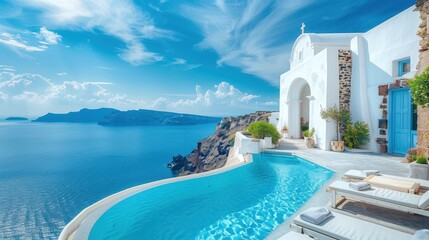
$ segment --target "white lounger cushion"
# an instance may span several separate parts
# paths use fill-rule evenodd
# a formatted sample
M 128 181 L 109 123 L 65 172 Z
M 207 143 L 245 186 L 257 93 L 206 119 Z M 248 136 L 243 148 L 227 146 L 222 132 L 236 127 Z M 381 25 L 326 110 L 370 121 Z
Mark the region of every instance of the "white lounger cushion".
M 336 239 L 345 240 L 367 240 L 371 239 L 382 240 L 411 240 L 412 235 L 405 233 L 389 228 L 373 223 L 341 214 L 333 211 L 333 217 L 320 225 L 311 224 L 311 223 L 301 220 L 299 216 L 294 219 L 294 223 L 299 226 L 310 229 L 314 231 L 318 232 Z
M 380 174 L 380 176 L 384 176 L 384 177 L 402 180 L 406 181 L 410 181 L 418 183 L 420 183 L 420 188 L 425 189 L 429 189 L 429 181 L 427 180 L 418 179 L 405 177 L 395 176 L 394 175 Z M 367 176 L 360 170 L 350 170 L 346 172 L 345 171 L 344 176 L 351 178 L 362 180 L 366 178 Z
M 314 240 L 314 239 L 309 237 L 309 236 L 295 232 L 290 232 L 277 239 L 278 240 Z
M 361 196 L 379 200 L 405 206 L 414 208 L 418 208 L 418 206 L 421 196 L 417 195 L 410 194 L 387 189 L 381 188 L 372 187 L 371 189 L 362 191 L 358 191 L 351 188 L 347 182 L 341 181 L 336 181 L 329 186 L 330 189 L 341 192 L 349 193 L 353 194 L 357 196 Z
M 429 207 L 429 191 L 426 192 L 426 193 L 422 195 L 420 200 L 418 204 L 418 207 L 422 209 L 424 209 L 428 207 Z

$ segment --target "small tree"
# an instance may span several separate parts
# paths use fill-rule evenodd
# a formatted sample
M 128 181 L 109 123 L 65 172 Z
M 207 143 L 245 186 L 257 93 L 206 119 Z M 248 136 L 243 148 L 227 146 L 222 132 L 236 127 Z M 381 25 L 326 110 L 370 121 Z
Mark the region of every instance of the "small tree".
M 331 107 L 324 109 L 321 106 L 321 110 L 320 112 L 321 118 L 327 120 L 327 121 L 331 120 L 335 122 L 336 126 L 336 141 L 340 141 L 340 125 L 341 127 L 345 127 L 350 120 L 350 114 L 348 110 L 344 108 L 339 108 L 335 105 Z
M 263 121 L 258 121 L 253 123 L 248 127 L 248 131 L 252 134 L 252 136 L 259 139 L 263 139 L 265 137 L 272 137 L 272 143 L 277 144 L 280 138 L 280 135 L 275 126 L 267 122 Z
M 429 108 L 429 65 L 423 72 L 422 74 L 418 75 L 415 76 L 414 79 L 408 81 L 409 84 L 411 88 L 411 93 L 413 97 L 414 101 L 414 104 Z

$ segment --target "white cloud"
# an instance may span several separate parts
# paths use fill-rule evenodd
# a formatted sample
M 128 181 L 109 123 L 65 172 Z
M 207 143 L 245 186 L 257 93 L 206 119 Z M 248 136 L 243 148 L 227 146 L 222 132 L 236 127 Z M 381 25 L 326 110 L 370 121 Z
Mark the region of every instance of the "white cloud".
M 68 74 L 65 72 L 60 72 L 56 74 L 59 76 L 64 76 Z
M 260 98 L 260 96 L 243 92 L 227 82 L 222 82 L 212 88 L 204 89 L 200 86 L 195 86 L 195 95 L 177 94 L 171 94 L 163 96 L 153 100 L 146 100 L 133 98 L 123 93 L 114 92 L 111 87 L 112 83 L 99 81 L 87 81 L 83 82 L 75 81 L 65 81 L 61 82 L 55 81 L 37 74 L 26 73 L 20 74 L 8 71 L 0 72 L 0 101 L 2 104 L 2 112 L 12 114 L 24 114 L 41 115 L 50 112 L 65 112 L 78 109 L 85 107 L 90 108 L 111 107 L 124 110 L 141 108 L 208 115 L 235 115 L 242 114 L 259 110 L 274 110 L 267 104 L 259 103 L 255 100 Z
M 79 99 L 83 101 L 96 97 L 110 98 L 112 94 L 108 92 L 104 86 L 112 84 L 107 82 L 88 82 L 66 81 L 59 84 L 55 84 L 49 79 L 37 74 L 23 73 L 25 74 L 17 74 L 10 72 L 0 72 L 0 91 L 9 97 L 8 99 L 23 101 L 25 101 L 29 103 L 40 104 L 53 101 L 61 102 L 65 99 Z
M 41 27 L 39 33 L 37 33 L 37 38 L 41 40 L 40 43 L 45 44 L 51 45 L 55 45 L 59 43 L 63 37 L 58 34 L 54 32 L 50 31 L 45 27 Z
M 151 62 L 155 62 L 162 61 L 163 59 L 164 58 L 156 53 L 150 52 L 145 51 L 144 46 L 144 45 L 139 42 L 133 42 L 127 46 L 127 48 L 121 50 L 119 56 L 131 64 L 135 66 L 142 65 L 140 64 Z
M 92 31 L 97 30 L 102 32 L 107 35 L 112 36 L 124 42 L 125 47 L 119 50 L 119 56 L 124 60 L 134 65 L 139 65 L 149 62 L 162 61 L 163 57 L 156 53 L 148 51 L 142 42 L 145 39 L 168 38 L 174 38 L 172 32 L 155 27 L 153 20 L 130 0 L 95 0 L 91 1 L 81 0 L 59 0 L 55 1 L 47 0 L 21 0 L 20 3 L 24 6 L 41 10 L 43 23 L 54 28 L 61 28 L 71 30 L 77 30 Z
M 217 63 L 220 66 L 224 64 L 240 68 L 245 72 L 262 78 L 268 81 L 274 85 L 279 85 L 279 75 L 286 70 L 289 57 L 289 51 L 293 42 L 280 42 L 285 27 L 280 24 L 295 13 L 295 12 L 311 4 L 308 0 L 286 2 L 278 0 L 236 2 L 232 1 L 217 0 L 212 4 L 201 4 L 197 6 L 193 5 L 184 7 L 183 12 L 184 16 L 192 20 L 200 29 L 204 39 L 197 45 L 202 48 L 207 48 L 215 50 L 220 57 Z
M 268 106 L 277 106 L 278 104 L 278 102 L 270 101 L 266 102 L 264 102 L 261 104 Z
M 50 31 L 45 27 L 41 27 L 40 32 L 36 33 L 26 31 L 21 33 L 24 35 L 18 34 L 11 34 L 7 32 L 2 32 L 0 35 L 0 43 L 4 44 L 14 49 L 23 50 L 29 52 L 42 52 L 48 49 L 47 45 L 56 45 L 61 40 L 61 36 L 54 32 Z
M 203 65 L 201 64 L 188 64 L 186 60 L 181 58 L 175 58 L 174 61 L 169 64 L 170 65 L 178 65 L 183 66 L 185 70 L 191 70 L 199 67 Z
M 4 32 L 0 34 L 0 43 L 4 44 L 10 47 L 19 49 L 24 50 L 28 52 L 39 52 L 44 51 L 47 49 L 41 46 L 32 46 L 28 44 L 25 40 L 22 40 L 20 35 L 18 34 L 14 35 Z
M 184 59 L 179 58 L 175 58 L 173 62 L 170 64 L 175 65 L 184 65 L 186 64 L 186 60 Z
M 261 97 L 260 96 L 244 93 L 239 90 L 232 85 L 226 82 L 222 82 L 218 85 L 215 86 L 214 92 L 211 88 L 207 90 L 203 93 L 201 86 L 197 85 L 195 90 L 196 94 L 194 99 L 182 99 L 174 101 L 169 102 L 168 106 L 173 107 L 179 107 L 196 106 L 198 105 L 204 107 L 218 105 L 230 106 L 242 103 L 247 103 L 253 99 Z
M 106 70 L 114 70 L 115 68 L 103 66 L 96 66 L 96 68 Z
M 15 71 L 15 68 L 11 66 L 5 65 L 0 65 L 0 71 L 4 71 L 13 72 Z

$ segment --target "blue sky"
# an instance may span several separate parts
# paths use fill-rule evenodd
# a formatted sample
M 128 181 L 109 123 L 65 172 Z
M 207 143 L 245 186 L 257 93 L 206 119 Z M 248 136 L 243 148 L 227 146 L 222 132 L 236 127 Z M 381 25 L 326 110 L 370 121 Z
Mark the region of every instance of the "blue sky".
M 229 1 L 225 0 L 203 1 L 153 0 L 20 0 L 8 1 L 0 0 L 0 116 L 20 115 L 25 116 L 38 116 L 50 112 L 63 112 L 74 111 L 84 108 L 112 107 L 124 110 L 140 108 L 220 116 L 244 114 L 258 110 L 278 110 L 279 75 L 289 69 L 288 61 L 293 43 L 301 32 L 300 27 L 303 21 L 306 25 L 306 32 L 319 33 L 348 32 L 364 32 L 413 5 L 415 1 L 405 0 L 364 0 L 360 1 L 352 0 L 335 1 L 327 0 L 291 0 Z

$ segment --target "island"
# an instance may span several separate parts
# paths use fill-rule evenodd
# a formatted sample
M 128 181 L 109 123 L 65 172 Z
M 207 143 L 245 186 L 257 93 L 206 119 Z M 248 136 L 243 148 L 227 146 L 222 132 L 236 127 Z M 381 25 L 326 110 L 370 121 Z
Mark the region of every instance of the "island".
M 140 109 L 141 110 L 118 111 L 106 116 L 103 121 L 99 122 L 100 125 L 109 125 L 113 126 L 130 125 L 190 125 L 212 123 L 218 123 L 222 118 L 187 114 L 168 112 L 150 110 Z
M 72 112 L 61 114 L 49 113 L 32 121 L 35 122 L 58 122 L 79 123 L 98 123 L 102 121 L 107 116 L 115 112 L 119 111 L 119 110 L 111 108 L 90 109 L 84 108 L 77 112 Z
M 35 122 L 58 122 L 81 123 L 96 123 L 105 126 L 124 126 L 149 125 L 153 126 L 164 125 L 189 125 L 213 123 L 218 123 L 222 118 L 187 114 L 150 110 L 142 109 L 136 110 L 122 111 L 111 108 L 90 109 L 84 108 L 77 112 L 72 112 L 61 114 L 49 113 L 32 121 Z
M 8 117 L 4 120 L 11 121 L 27 121 L 28 119 L 29 118 L 21 117 Z

